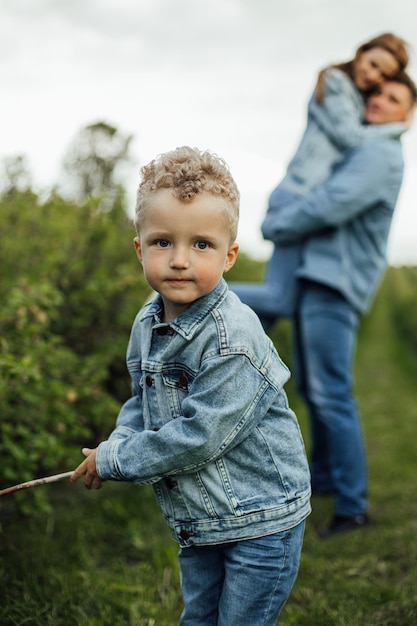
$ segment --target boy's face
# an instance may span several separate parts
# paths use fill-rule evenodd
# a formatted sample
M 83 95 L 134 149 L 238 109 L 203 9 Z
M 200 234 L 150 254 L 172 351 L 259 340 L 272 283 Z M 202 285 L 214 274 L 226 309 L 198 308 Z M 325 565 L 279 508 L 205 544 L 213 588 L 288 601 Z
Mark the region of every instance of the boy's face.
M 237 257 L 238 247 L 236 243 L 230 243 L 230 233 L 224 212 L 224 206 L 219 198 L 205 192 L 190 202 L 185 203 L 173 196 L 171 189 L 162 189 L 157 191 L 151 200 L 144 216 L 139 237 L 134 239 L 137 255 L 143 267 L 145 276 L 151 287 L 161 294 L 164 304 L 164 321 L 169 322 L 179 315 L 196 299 L 208 293 L 216 286 L 222 275 L 232 267 Z

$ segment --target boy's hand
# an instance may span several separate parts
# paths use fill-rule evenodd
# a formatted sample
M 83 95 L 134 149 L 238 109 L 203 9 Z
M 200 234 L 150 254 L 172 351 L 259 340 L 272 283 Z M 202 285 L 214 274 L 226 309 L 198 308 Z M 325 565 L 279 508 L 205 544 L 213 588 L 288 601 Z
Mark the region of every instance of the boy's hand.
M 83 448 L 82 452 L 86 458 L 74 471 L 70 478 L 70 482 L 76 482 L 80 476 L 85 475 L 84 484 L 87 489 L 100 489 L 102 485 L 102 479 L 98 474 L 96 468 L 96 449 Z

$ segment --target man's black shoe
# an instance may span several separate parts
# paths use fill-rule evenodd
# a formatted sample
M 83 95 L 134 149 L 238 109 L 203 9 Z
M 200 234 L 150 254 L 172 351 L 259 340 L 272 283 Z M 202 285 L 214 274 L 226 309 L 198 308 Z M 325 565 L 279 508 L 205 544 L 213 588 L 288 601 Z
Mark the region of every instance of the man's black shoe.
M 353 530 L 367 526 L 370 523 L 367 514 L 359 514 L 354 516 L 347 516 L 335 515 L 328 527 L 319 533 L 321 538 L 326 539 L 338 534 L 349 532 Z

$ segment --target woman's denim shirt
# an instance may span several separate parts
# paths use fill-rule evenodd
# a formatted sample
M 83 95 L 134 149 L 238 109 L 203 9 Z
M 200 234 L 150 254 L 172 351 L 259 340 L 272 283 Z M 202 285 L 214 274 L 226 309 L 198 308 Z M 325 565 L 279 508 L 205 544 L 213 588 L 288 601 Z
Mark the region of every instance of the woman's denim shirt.
M 395 123 L 380 125 L 364 125 L 364 100 L 353 82 L 345 72 L 334 68 L 327 70 L 324 76 L 324 94 L 323 101 L 319 103 L 314 92 L 309 102 L 307 124 L 305 131 L 295 155 L 290 162 L 285 176 L 278 187 L 298 196 L 306 196 L 312 189 L 326 181 L 330 176 L 334 168 L 342 159 L 346 151 L 356 147 L 367 141 L 385 137 L 398 138 L 406 129 L 405 123 Z
M 134 323 L 127 353 L 127 363 L 132 381 L 133 396 L 121 409 L 115 429 L 108 440 L 99 445 L 97 453 L 97 471 L 103 479 L 130 481 L 139 484 L 152 484 L 159 504 L 175 539 L 183 546 L 220 543 L 266 535 L 290 528 L 302 521 L 310 512 L 310 477 L 302 438 L 296 417 L 289 407 L 283 387 L 290 375 L 260 324 L 256 315 L 229 290 L 222 278 L 214 290 L 191 304 L 189 308 L 169 324 L 160 322 L 161 302 L 159 295 L 141 310 Z

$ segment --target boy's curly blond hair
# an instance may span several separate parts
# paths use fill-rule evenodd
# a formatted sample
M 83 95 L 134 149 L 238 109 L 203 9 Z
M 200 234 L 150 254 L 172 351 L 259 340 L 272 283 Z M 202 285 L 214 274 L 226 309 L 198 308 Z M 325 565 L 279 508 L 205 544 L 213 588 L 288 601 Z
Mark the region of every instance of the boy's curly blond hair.
M 225 214 L 229 225 L 231 241 L 236 240 L 239 214 L 239 202 L 240 194 L 226 162 L 218 156 L 207 151 L 202 152 L 196 148 L 185 146 L 160 155 L 148 164 L 141 168 L 141 180 L 137 193 L 135 220 L 135 227 L 138 234 L 151 197 L 158 189 L 171 189 L 174 196 L 184 202 L 190 202 L 204 191 L 219 197 L 224 200 Z

